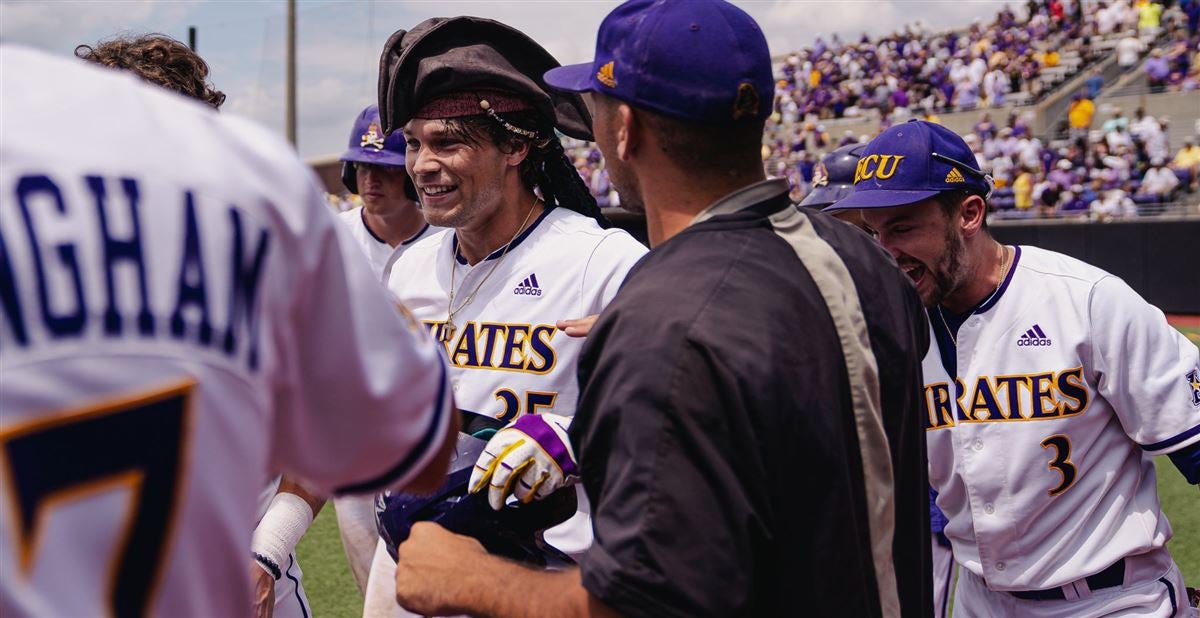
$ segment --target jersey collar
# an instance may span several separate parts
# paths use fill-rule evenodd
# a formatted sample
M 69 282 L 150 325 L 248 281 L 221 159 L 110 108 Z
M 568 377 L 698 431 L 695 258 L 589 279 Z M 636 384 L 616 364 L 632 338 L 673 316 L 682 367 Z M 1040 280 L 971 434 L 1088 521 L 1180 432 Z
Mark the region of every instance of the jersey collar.
M 498 248 L 491 253 L 479 263 L 495 259 L 504 254 L 506 250 L 510 250 L 516 247 L 532 234 L 532 233 L 556 206 L 552 205 L 546 204 L 542 213 L 520 234 L 509 243 Z M 467 259 L 459 252 L 457 238 L 457 234 L 452 234 L 452 249 L 457 263 L 461 265 L 468 265 Z
M 386 241 L 378 236 L 370 227 L 365 217 L 366 211 L 365 207 L 360 207 L 360 218 L 363 226 L 371 237 L 379 243 L 390 246 Z
M 786 180 L 782 178 L 772 178 L 749 185 L 730 193 L 702 211 L 689 223 L 689 227 L 708 220 L 714 217 L 736 213 L 746 208 L 754 206 L 788 192 L 788 185 Z

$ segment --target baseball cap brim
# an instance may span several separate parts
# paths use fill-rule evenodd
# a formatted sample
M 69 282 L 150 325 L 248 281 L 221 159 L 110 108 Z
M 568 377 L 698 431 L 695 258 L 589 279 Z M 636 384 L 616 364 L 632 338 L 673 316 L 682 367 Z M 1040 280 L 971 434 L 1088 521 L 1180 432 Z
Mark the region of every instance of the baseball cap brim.
M 390 151 L 383 151 L 374 155 L 361 150 L 352 148 L 344 153 L 338 160 L 342 162 L 351 162 L 400 167 L 405 166 L 405 160 L 404 155 Z
M 938 190 L 859 190 L 845 198 L 825 208 L 822 212 L 828 212 L 851 209 L 888 208 L 905 206 L 917 203 L 935 196 L 942 192 Z
M 543 77 L 547 85 L 561 91 L 581 93 L 594 91 L 594 87 L 592 82 L 593 66 L 591 62 L 557 67 L 546 72 Z

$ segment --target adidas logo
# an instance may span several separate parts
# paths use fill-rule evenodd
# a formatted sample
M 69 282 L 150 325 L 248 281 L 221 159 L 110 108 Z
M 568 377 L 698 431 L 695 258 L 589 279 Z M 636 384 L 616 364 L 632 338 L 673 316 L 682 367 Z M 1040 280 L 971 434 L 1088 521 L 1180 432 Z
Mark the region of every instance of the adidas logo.
M 514 295 L 520 295 L 539 297 L 542 295 L 542 290 L 539 285 L 535 274 L 532 274 L 514 287 Z
M 604 85 L 610 88 L 615 88 L 617 84 L 614 73 L 614 62 L 610 61 L 602 66 L 596 74 L 596 79 Z
M 965 182 L 965 179 L 961 173 L 957 168 L 952 168 L 945 178 L 944 182 L 951 183 L 961 183 Z
M 1030 347 L 1032 346 L 1045 347 L 1051 346 L 1052 342 L 1037 323 L 1018 338 L 1017 347 Z

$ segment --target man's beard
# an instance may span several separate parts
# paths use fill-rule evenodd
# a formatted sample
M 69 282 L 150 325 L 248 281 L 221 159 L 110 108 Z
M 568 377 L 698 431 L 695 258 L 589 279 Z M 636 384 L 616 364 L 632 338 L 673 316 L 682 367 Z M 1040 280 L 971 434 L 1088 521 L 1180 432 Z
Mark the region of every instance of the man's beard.
M 933 285 L 926 305 L 932 307 L 940 304 L 951 294 L 959 288 L 967 277 L 967 269 L 964 259 L 966 251 L 965 241 L 955 228 L 948 224 L 946 228 L 945 241 L 946 250 L 936 268 L 930 269 L 929 273 L 932 277 Z

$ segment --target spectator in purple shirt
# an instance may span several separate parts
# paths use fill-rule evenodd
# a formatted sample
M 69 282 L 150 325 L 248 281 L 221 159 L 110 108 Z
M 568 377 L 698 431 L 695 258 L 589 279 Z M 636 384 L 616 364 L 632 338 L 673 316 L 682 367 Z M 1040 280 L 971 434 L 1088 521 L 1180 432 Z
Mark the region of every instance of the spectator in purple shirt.
M 1150 52 L 1150 57 L 1146 59 L 1143 65 L 1143 69 L 1147 76 L 1148 82 L 1152 92 L 1161 92 L 1164 88 L 1170 72 L 1169 62 L 1163 56 L 1159 49 L 1155 49 Z

